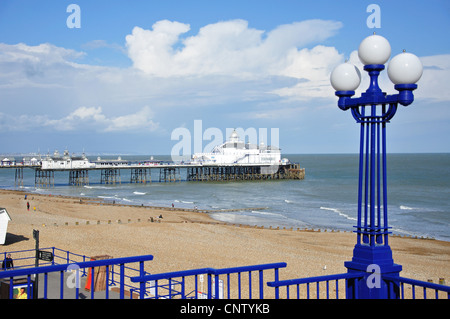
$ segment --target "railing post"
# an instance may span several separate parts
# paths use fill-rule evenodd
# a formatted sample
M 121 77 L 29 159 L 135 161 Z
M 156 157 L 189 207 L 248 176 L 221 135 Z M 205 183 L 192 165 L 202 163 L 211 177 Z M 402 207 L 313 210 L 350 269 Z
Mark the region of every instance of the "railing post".
M 259 270 L 259 285 L 260 295 L 260 299 L 264 299 L 263 286 L 264 288 L 263 281 L 263 270 Z
M 105 298 L 108 299 L 109 299 L 109 270 L 110 266 L 108 265 L 106 265 L 106 280 L 105 278 L 106 285 Z
M 145 295 L 145 281 L 141 281 L 140 284 L 140 299 L 144 299 Z M 144 263 L 142 262 L 140 262 L 140 277 L 143 277 L 144 275 Z
M 219 299 L 220 298 L 219 293 L 219 275 L 215 275 L 215 299 Z
M 209 272 L 208 275 L 208 299 L 212 299 L 212 276 Z
M 279 281 L 279 279 L 278 268 L 275 268 L 274 280 L 275 282 Z M 279 287 L 277 287 L 279 286 L 275 287 L 275 298 L 278 299 L 279 299 Z
M 93 267 L 91 267 L 91 273 L 90 271 L 91 280 L 90 278 L 91 282 L 91 288 L 90 286 L 91 292 L 91 299 L 94 299 L 94 291 L 95 287 L 94 276 L 95 268 Z M 122 297 L 121 299 L 123 299 Z
M 125 280 L 125 268 L 123 263 L 121 263 L 120 266 L 120 299 L 124 299 Z

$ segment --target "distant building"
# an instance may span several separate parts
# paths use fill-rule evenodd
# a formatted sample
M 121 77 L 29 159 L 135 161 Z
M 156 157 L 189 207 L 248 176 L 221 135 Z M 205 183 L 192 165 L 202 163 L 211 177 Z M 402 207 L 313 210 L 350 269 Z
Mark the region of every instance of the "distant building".
M 259 145 L 244 142 L 240 140 L 235 129 L 231 134 L 228 140 L 224 143 L 215 147 L 210 153 L 195 153 L 192 157 L 193 163 L 198 164 L 204 163 L 207 164 L 251 164 L 274 165 L 282 163 L 280 147 L 272 146 L 268 146 L 261 142 Z M 287 161 L 285 158 L 283 162 Z
M 42 169 L 83 169 L 94 168 L 95 164 L 90 162 L 87 158 L 84 153 L 80 156 L 70 155 L 66 149 L 64 152 L 62 157 L 57 150 L 56 150 L 52 156 L 48 155 L 42 161 Z
M 1 160 L 1 165 L 4 166 L 8 166 L 15 165 L 15 161 L 16 162 L 14 158 L 8 157 L 10 158 L 5 158 Z

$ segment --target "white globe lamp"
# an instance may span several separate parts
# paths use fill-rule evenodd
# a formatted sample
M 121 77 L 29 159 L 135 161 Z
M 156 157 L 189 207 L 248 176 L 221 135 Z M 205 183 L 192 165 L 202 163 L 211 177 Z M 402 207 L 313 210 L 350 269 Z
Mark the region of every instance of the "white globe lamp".
M 337 66 L 332 72 L 330 76 L 330 81 L 333 87 L 337 91 L 352 91 L 356 90 L 359 86 L 361 81 L 361 75 L 359 69 L 354 65 L 350 63 L 346 62 Z
M 365 38 L 361 43 L 358 50 L 358 54 L 359 58 L 364 65 L 378 64 L 382 65 L 386 63 L 390 57 L 391 51 L 391 47 L 388 41 L 383 37 L 375 34 Z
M 394 84 L 413 84 L 417 82 L 421 77 L 423 72 L 423 66 L 419 58 L 415 54 L 404 52 L 397 55 L 390 61 L 387 72 L 390 79 Z

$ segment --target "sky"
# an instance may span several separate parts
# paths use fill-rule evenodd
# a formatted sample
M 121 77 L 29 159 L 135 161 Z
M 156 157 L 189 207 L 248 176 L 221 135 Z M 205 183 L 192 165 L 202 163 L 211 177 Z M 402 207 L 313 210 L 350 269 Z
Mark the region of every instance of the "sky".
M 360 68 L 363 77 L 357 96 L 368 87 L 368 80 L 357 54 L 359 43 L 374 32 L 387 38 L 392 48 L 391 58 L 404 50 L 416 54 L 422 61 L 424 72 L 415 92 L 415 102 L 407 107 L 400 106 L 395 116 L 388 125 L 388 153 L 450 152 L 450 42 L 447 37 L 450 26 L 450 2 L 446 0 L 353 1 L 249 0 L 206 1 L 44 0 L 0 0 L 0 154 L 17 153 L 51 153 L 67 149 L 72 153 L 103 154 L 170 155 L 177 143 L 189 141 L 183 155 L 198 149 L 206 151 L 213 137 L 206 132 L 221 132 L 225 140 L 230 129 L 239 128 L 244 131 L 269 132 L 257 135 L 258 143 L 279 144 L 283 154 L 357 153 L 359 149 L 359 129 L 349 111 L 341 111 L 329 81 L 330 74 L 334 67 L 348 60 Z M 380 79 L 380 87 L 390 95 L 396 92 L 384 71 Z M 367 10 L 374 3 L 380 11 Z M 176 136 L 180 129 L 190 135 Z

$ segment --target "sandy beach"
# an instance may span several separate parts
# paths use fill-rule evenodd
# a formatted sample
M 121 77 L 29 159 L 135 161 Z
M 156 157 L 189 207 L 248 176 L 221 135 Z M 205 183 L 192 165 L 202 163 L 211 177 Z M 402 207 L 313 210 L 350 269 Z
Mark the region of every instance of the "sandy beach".
M 134 207 L 103 204 L 96 200 L 34 194 L 28 194 L 18 191 L 0 190 L 0 207 L 6 208 L 12 220 L 9 222 L 6 243 L 0 248 L 1 252 L 34 249 L 33 229 L 40 230 L 40 247 L 55 247 L 88 256 L 105 255 L 116 257 L 150 254 L 155 257 L 150 266 L 151 273 L 157 273 L 208 267 L 223 268 L 277 262 L 287 262 L 287 268 L 280 270 L 280 280 L 347 272 L 343 262 L 350 260 L 356 239 L 355 234 L 348 232 L 333 232 L 262 228 L 227 224 L 213 220 L 207 213 L 179 211 L 146 207 Z M 395 262 L 403 266 L 402 276 L 420 280 L 438 282 L 440 278 L 450 281 L 450 242 L 426 239 L 391 237 L 390 242 Z M 30 211 L 27 210 L 27 200 L 30 204 Z

